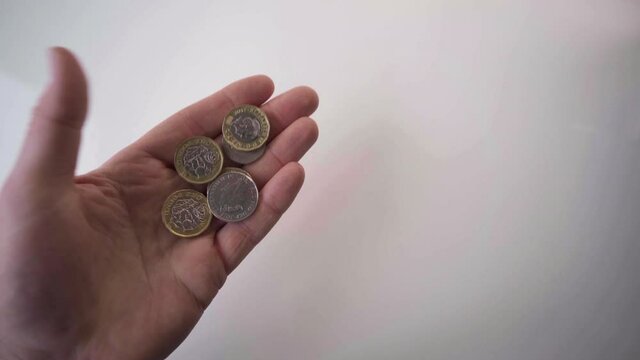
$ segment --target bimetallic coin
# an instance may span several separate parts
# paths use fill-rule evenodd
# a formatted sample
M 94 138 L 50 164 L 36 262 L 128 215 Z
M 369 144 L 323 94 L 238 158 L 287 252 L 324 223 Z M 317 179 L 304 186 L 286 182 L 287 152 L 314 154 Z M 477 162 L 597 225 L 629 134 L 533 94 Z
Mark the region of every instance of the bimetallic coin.
M 243 220 L 250 216 L 255 210 L 258 204 L 258 190 L 256 185 L 250 177 L 240 172 L 231 170 L 222 174 L 209 184 L 207 191 L 207 198 L 210 209 L 214 217 L 227 222 L 234 222 Z
M 212 219 L 212 215 L 208 206 L 206 197 L 199 192 L 189 189 L 177 191 L 168 196 L 164 204 L 162 210 L 162 219 L 165 226 L 171 233 L 181 237 L 191 237 L 199 235 L 207 229 Z
M 181 177 L 190 183 L 203 184 L 212 181 L 219 173 L 223 164 L 223 157 L 222 152 L 218 144 L 208 137 L 200 136 L 190 138 L 179 145 L 174 158 L 174 163 L 176 170 Z
M 233 161 L 244 165 L 249 164 L 255 161 L 261 157 L 265 153 L 266 146 L 262 146 L 256 150 L 250 151 L 240 151 L 235 149 L 231 146 L 224 140 L 222 145 L 224 152 L 227 157 Z
M 252 105 L 242 105 L 233 109 L 228 113 L 223 122 L 222 129 L 224 140 L 234 149 L 240 151 L 250 151 L 257 150 L 265 144 L 269 136 L 270 126 L 267 116 L 260 108 Z

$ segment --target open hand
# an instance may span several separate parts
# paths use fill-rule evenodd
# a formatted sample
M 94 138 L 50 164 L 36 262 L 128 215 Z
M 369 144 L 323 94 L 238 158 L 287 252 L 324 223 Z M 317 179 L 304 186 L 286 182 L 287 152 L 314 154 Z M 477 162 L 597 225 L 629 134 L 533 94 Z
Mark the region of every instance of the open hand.
M 87 108 L 87 84 L 79 64 L 68 50 L 56 48 L 51 51 L 53 79 L 37 106 L 19 159 L 0 193 L 0 359 L 158 359 L 166 356 L 178 346 L 194 326 L 228 276 L 275 224 L 294 199 L 303 184 L 304 170 L 297 162 L 318 138 L 316 123 L 309 117 L 319 105 L 316 93 L 308 87 L 298 87 L 268 101 L 274 90 L 273 82 L 265 76 L 254 76 L 236 82 L 171 116 L 96 170 L 81 176 L 74 176 L 81 131 Z M 242 104 L 260 105 L 271 121 L 271 140 L 263 157 L 244 169 L 250 172 L 260 191 L 260 202 L 255 213 L 243 222 L 226 224 L 214 221 L 210 229 L 198 237 L 187 239 L 178 238 L 165 229 L 160 214 L 164 199 L 175 190 L 194 187 L 180 178 L 173 168 L 173 157 L 177 144 L 189 137 L 199 135 L 219 138 L 222 118 L 232 107 Z

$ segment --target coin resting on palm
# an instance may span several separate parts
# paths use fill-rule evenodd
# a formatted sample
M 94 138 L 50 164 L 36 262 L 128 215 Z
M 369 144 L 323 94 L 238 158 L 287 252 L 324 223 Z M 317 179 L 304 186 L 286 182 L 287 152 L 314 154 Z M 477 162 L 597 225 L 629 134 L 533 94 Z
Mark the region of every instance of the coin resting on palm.
M 222 152 L 218 144 L 208 137 L 200 136 L 190 138 L 179 145 L 174 158 L 174 163 L 176 170 L 181 177 L 190 183 L 201 184 L 207 183 L 213 180 L 219 173 L 223 164 L 223 157 Z
M 257 150 L 265 144 L 269 136 L 270 126 L 267 116 L 260 108 L 252 105 L 241 105 L 231 110 L 226 116 L 223 122 L 222 128 L 222 132 L 224 140 L 229 146 L 238 151 L 250 151 Z
M 258 190 L 256 184 L 250 176 L 242 172 L 230 169 L 224 172 L 213 181 L 209 185 L 207 189 L 207 198 L 210 209 L 214 217 L 227 222 L 234 222 L 243 220 L 250 216 L 257 208 L 258 200 Z
M 219 145 L 211 138 L 204 136 L 196 136 L 183 141 L 177 148 L 174 158 L 175 171 L 185 180 L 194 184 L 208 184 L 206 196 L 195 190 L 179 190 L 169 196 L 166 200 L 162 210 L 162 219 L 165 226 L 171 233 L 183 237 L 195 236 L 204 232 L 209 225 L 213 216 L 227 222 L 234 222 L 246 219 L 256 210 L 258 202 L 258 189 L 250 174 L 241 168 L 231 167 L 222 168 L 226 156 L 238 164 L 248 164 L 257 160 L 264 154 L 269 133 L 270 127 L 266 114 L 254 105 L 242 105 L 231 110 L 225 117 L 222 128 L 224 153 Z
M 208 207 L 207 198 L 202 194 L 194 190 L 187 189 L 174 192 L 166 199 L 162 209 L 162 220 L 167 229 L 174 234 L 183 237 L 190 237 L 199 235 L 207 229 L 212 219 L 212 215 Z

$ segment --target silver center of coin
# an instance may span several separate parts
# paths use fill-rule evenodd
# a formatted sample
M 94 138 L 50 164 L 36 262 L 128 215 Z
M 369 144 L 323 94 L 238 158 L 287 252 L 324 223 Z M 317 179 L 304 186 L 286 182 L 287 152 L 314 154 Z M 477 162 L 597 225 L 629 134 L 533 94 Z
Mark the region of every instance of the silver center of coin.
M 243 220 L 249 216 L 255 211 L 258 201 L 258 191 L 256 185 L 248 176 L 234 172 L 228 172 L 217 177 L 208 187 L 207 195 L 209 206 L 214 216 L 222 220 L 230 222 Z
M 182 158 L 185 170 L 194 177 L 205 177 L 213 171 L 214 165 L 217 159 L 217 154 L 212 151 L 209 147 L 201 144 L 198 144 L 191 146 L 186 149 Z
M 203 223 L 207 221 L 207 212 L 206 205 L 190 198 L 177 199 L 170 210 L 171 220 L 171 224 L 181 231 L 185 232 L 194 231 Z
M 234 136 L 239 140 L 243 142 L 248 143 L 253 141 L 258 138 L 260 131 L 260 122 L 256 118 L 246 115 L 233 119 L 230 129 Z

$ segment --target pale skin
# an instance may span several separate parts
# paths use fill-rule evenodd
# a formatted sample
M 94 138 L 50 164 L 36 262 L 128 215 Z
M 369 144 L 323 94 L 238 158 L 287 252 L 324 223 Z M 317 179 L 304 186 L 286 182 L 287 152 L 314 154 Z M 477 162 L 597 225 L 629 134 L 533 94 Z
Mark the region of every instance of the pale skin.
M 268 77 L 261 75 L 240 80 L 169 117 L 137 141 L 120 151 L 102 166 L 87 174 L 76 177 L 75 170 L 82 127 L 87 109 L 87 85 L 83 71 L 75 57 L 67 49 L 55 48 L 50 51 L 51 81 L 37 105 L 20 155 L 0 194 L 0 359 L 160 359 L 167 356 L 184 340 L 231 273 L 272 228 L 294 200 L 304 181 L 304 169 L 297 163 L 318 138 L 317 125 L 310 117 L 319 105 L 316 93 L 308 87 L 297 87 L 273 98 L 274 84 Z M 243 222 L 226 224 L 214 221 L 210 229 L 201 235 L 190 239 L 177 238 L 165 229 L 159 212 L 166 197 L 175 190 L 186 188 L 204 189 L 187 183 L 178 176 L 173 167 L 173 155 L 177 145 L 186 138 L 199 135 L 219 138 L 223 116 L 233 107 L 241 104 L 259 105 L 268 114 L 271 124 L 270 142 L 263 158 L 243 168 L 250 172 L 260 190 L 260 202 L 255 213 Z

